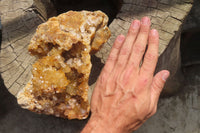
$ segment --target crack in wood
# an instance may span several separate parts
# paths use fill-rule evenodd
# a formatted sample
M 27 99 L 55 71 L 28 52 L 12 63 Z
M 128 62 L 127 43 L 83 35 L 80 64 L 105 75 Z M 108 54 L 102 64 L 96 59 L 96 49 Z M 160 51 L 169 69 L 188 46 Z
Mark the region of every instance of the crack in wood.
M 23 69 L 23 67 L 20 64 L 18 68 L 20 68 L 21 67 L 23 69 L 22 72 L 19 72 L 19 73 L 15 73 L 15 75 L 12 76 L 8 81 L 8 82 L 11 81 L 11 84 L 10 84 L 12 86 L 18 79 L 22 74 L 25 71 L 25 69 Z M 14 80 L 13 79 L 14 79 Z M 13 80 L 13 81 L 12 80 Z M 9 88 L 10 88 L 10 87 Z
M 46 20 L 46 18 L 39 12 L 37 7 L 33 5 L 32 5 L 31 9 L 32 7 L 32 9 L 42 20 L 44 23 Z
M 0 61 L 4 65 L 0 67 L 0 71 L 3 79 L 6 79 L 5 84 L 7 86 L 9 86 L 9 88 L 22 86 L 26 84 L 22 80 L 28 76 L 28 72 L 32 64 L 27 62 L 33 61 L 34 59 L 30 57 L 21 57 L 29 54 L 24 52 L 28 44 L 28 41 L 25 45 L 25 41 L 22 41 L 23 46 L 15 47 L 20 44 L 22 40 L 28 40 L 32 33 L 37 25 L 46 19 L 40 10 L 33 2 L 32 0 L 25 0 L 21 1 L 17 0 L 14 2 L 9 2 L 7 5 L 6 1 L 2 2 L 3 6 L 0 4 L 3 10 L 1 11 L 4 16 L 2 17 L 4 20 L 3 26 L 9 26 L 9 24 L 13 26 L 17 22 L 21 22 L 19 27 L 23 27 L 23 30 L 12 26 L 10 31 L 8 27 L 7 29 L 3 28 L 3 42 L 1 45 L 1 50 L 5 52 L 8 48 L 12 49 L 13 58 L 12 56 L 9 61 L 3 62 L 3 55 L 0 56 Z M 165 64 L 166 58 L 169 63 L 172 55 L 168 55 L 171 54 L 167 48 L 169 44 L 174 43 L 174 46 L 170 46 L 171 50 L 175 45 L 176 41 L 172 36 L 180 35 L 180 32 L 182 21 L 189 11 L 192 3 L 188 2 L 186 6 L 181 5 L 180 8 L 175 0 L 176 5 L 169 4 L 164 4 L 159 0 L 155 1 L 149 0 L 145 1 L 137 0 L 124 0 L 122 7 L 118 14 L 119 16 L 116 17 L 111 24 L 110 27 L 113 34 L 105 45 L 109 45 L 103 47 L 102 51 L 98 52 L 98 56 L 104 64 L 106 60 L 115 38 L 118 34 L 127 32 L 127 27 L 128 23 L 131 23 L 131 19 L 136 18 L 140 18 L 143 16 L 156 17 L 151 19 L 156 21 L 152 25 L 159 28 L 162 32 L 164 39 L 160 38 L 162 46 L 159 47 L 159 53 L 164 55 L 160 59 L 164 64 L 159 64 L 158 62 L 159 67 L 168 66 L 168 64 Z M 171 24 L 173 27 L 169 30 L 166 31 L 165 27 L 170 25 L 168 18 L 174 19 L 175 24 Z M 10 14 L 11 18 L 6 17 L 6 11 L 14 14 Z M 16 34 L 10 34 L 11 30 L 12 31 L 16 33 L 20 32 L 20 36 Z M 15 73 L 6 77 L 4 77 L 12 71 L 16 72 Z M 15 11 L 22 11 L 22 14 L 18 13 L 14 16 Z M 176 9 L 179 9 L 177 14 L 173 14 Z M 4 10 L 10 6 L 12 8 L 7 11 Z M 16 2 L 20 4 L 16 4 L 16 7 L 12 7 Z M 176 33 L 172 33 L 168 31 L 177 31 Z M 22 4 L 19 2 L 25 2 L 28 4 Z M 164 53 L 162 51 L 168 51 L 169 53 Z M 20 7 L 20 5 L 25 5 L 25 7 Z M 9 20 L 12 22 L 4 23 Z M 166 3 L 168 0 L 162 0 Z M 176 63 L 174 59 L 172 64 Z M 179 13 L 183 15 L 179 17 Z M 7 58 L 10 53 L 8 53 L 6 57 Z M 171 10 L 171 7 L 176 8 Z M 128 1 L 130 3 L 124 3 Z M 21 17 L 18 20 L 17 17 Z M 14 75 L 16 77 L 10 77 Z M 178 16 L 178 18 L 175 17 Z M 155 19 L 158 18 L 158 20 Z

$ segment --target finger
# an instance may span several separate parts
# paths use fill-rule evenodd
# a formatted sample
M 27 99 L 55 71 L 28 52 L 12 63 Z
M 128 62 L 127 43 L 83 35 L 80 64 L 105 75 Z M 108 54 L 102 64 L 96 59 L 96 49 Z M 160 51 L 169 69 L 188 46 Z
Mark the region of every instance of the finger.
M 133 66 L 139 66 L 141 60 L 145 51 L 148 38 L 150 27 L 150 19 L 147 17 L 143 17 L 141 21 L 141 24 L 139 33 L 135 42 L 132 49 L 132 53 L 129 59 L 129 66 L 135 65 Z
M 158 50 L 159 40 L 159 36 L 157 30 L 153 29 L 150 32 L 149 37 L 148 48 L 146 53 L 144 57 L 144 60 L 140 70 L 140 74 L 152 76 L 154 72 L 157 62 L 158 58 Z
M 139 32 L 140 25 L 140 21 L 138 20 L 134 20 L 131 25 L 128 32 L 127 36 L 123 45 L 120 51 L 117 63 L 116 65 L 119 69 L 123 69 L 123 66 L 125 66 L 130 55 L 131 51 L 133 45 L 135 40 L 136 40 L 138 32 Z
M 121 35 L 119 35 L 116 39 L 112 47 L 111 51 L 104 67 L 97 81 L 95 89 L 96 88 L 103 88 L 100 90 L 94 90 L 94 97 L 96 96 L 95 94 L 98 94 L 97 91 L 105 91 L 108 80 L 110 76 L 110 73 L 114 70 L 112 70 L 114 67 L 118 57 L 119 52 L 122 46 L 125 39 L 125 36 Z
M 110 53 L 107 60 L 105 65 L 97 81 L 97 83 L 92 95 L 93 99 L 94 98 L 98 97 L 98 94 L 102 92 L 99 91 L 101 91 L 106 88 L 105 87 L 108 77 L 112 71 L 112 69 L 113 69 L 118 57 L 119 52 L 122 46 L 125 39 L 126 38 L 122 35 L 119 35 L 116 39 L 113 45 Z M 94 106 L 96 102 L 93 100 L 92 101 Z M 100 90 L 95 88 L 103 88 Z
M 119 35 L 116 39 L 113 45 L 110 53 L 107 60 L 102 72 L 108 73 L 111 72 L 117 60 L 119 52 L 122 46 L 125 39 L 124 35 Z
M 157 107 L 158 100 L 161 92 L 163 88 L 166 81 L 170 74 L 169 71 L 165 70 L 163 70 L 159 72 L 154 76 L 151 86 L 151 101 L 152 105 L 151 107 L 155 109 L 155 107 Z

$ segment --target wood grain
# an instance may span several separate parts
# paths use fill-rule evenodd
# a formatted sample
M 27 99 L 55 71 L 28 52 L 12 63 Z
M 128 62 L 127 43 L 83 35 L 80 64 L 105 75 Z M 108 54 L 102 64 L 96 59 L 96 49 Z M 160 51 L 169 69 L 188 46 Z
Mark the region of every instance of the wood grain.
M 116 17 L 110 25 L 111 33 L 112 35 L 109 41 L 104 45 L 103 49 L 98 52 L 96 56 L 100 58 L 103 63 L 105 63 L 109 53 L 111 47 L 117 35 L 122 34 L 126 35 L 128 29 L 133 19 L 140 19 L 144 16 L 150 17 L 152 23 L 151 27 L 157 29 L 160 35 L 159 54 L 160 55 L 157 66 L 156 71 L 157 72 L 161 70 L 166 69 L 170 71 L 171 75 L 164 88 L 163 93 L 165 95 L 171 95 L 178 91 L 182 81 L 183 81 L 184 76 L 182 75 L 181 68 L 180 45 L 180 37 L 182 29 L 182 26 L 187 16 L 191 9 L 192 5 L 192 0 L 172 0 L 174 1 L 168 0 L 123 0 L 121 9 L 120 10 Z
M 159 60 L 156 72 L 162 69 L 168 69 L 171 73 L 171 77 L 167 84 L 165 88 L 164 93 L 168 94 L 172 94 L 177 91 L 181 81 L 182 77 L 180 69 L 180 53 L 179 49 L 180 43 L 180 34 L 182 29 L 182 25 L 192 6 L 192 1 L 190 0 L 123 0 L 121 8 L 115 19 L 113 21 L 109 26 L 112 33 L 112 35 L 108 42 L 103 47 L 95 56 L 101 59 L 101 63 L 105 63 L 106 60 L 113 43 L 117 35 L 122 34 L 126 35 L 126 33 L 132 20 L 135 19 L 140 19 L 144 16 L 150 16 L 152 23 L 152 28 L 156 28 L 160 32 Z M 0 0 L 0 10 L 2 26 L 2 40 L 0 56 L 0 72 L 5 85 L 12 94 L 16 96 L 17 92 L 26 84 L 30 77 L 31 64 L 34 62 L 35 58 L 29 55 L 27 50 L 27 46 L 31 38 L 34 33 L 37 26 L 51 16 L 55 15 L 55 10 L 53 6 L 49 0 L 22 0 Z M 96 69 L 100 71 L 102 69 Z
M 0 68 L 1 76 L 4 81 L 5 86 L 6 86 L 11 93 L 16 96 L 17 92 L 25 85 L 30 78 L 31 74 L 31 64 L 35 61 L 35 57 L 29 55 L 27 48 L 28 45 L 31 38 L 34 33 L 37 26 L 41 23 L 47 19 L 47 17 L 53 15 L 53 12 L 50 12 L 47 16 L 47 12 L 46 10 L 44 15 L 37 9 L 41 9 L 42 1 L 25 0 L 24 1 L 18 0 L 1 0 L 0 3 L 0 8 L 2 28 L 2 39 L 0 57 Z M 36 8 L 37 4 L 41 6 L 37 6 L 39 8 Z M 50 1 L 46 1 L 47 4 Z M 47 6 L 51 7 L 50 4 Z M 44 7 L 43 5 L 43 9 L 45 9 Z

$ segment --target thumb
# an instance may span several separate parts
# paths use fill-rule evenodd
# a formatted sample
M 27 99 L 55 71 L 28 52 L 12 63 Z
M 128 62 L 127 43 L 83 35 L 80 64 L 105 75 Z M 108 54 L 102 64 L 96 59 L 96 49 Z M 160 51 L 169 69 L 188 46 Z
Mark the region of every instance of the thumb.
M 159 72 L 154 76 L 151 87 L 151 93 L 152 99 L 151 99 L 154 104 L 157 104 L 160 94 L 163 88 L 166 81 L 170 74 L 171 73 L 167 70 L 163 70 Z

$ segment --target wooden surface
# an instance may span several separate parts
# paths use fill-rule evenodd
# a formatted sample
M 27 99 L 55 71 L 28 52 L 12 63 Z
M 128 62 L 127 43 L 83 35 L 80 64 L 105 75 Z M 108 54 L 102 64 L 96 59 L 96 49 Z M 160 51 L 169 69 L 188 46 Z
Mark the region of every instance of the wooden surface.
M 31 38 L 34 33 L 37 26 L 44 21 L 50 16 L 55 15 L 55 12 L 47 12 L 45 5 L 47 5 L 53 9 L 53 7 L 49 4 L 47 4 L 49 0 L 46 0 L 44 4 L 40 1 L 36 0 L 35 2 L 32 0 L 27 0 L 23 1 L 19 0 L 2 0 L 0 3 L 1 20 L 2 28 L 2 40 L 0 58 L 0 68 L 1 76 L 3 79 L 5 85 L 12 94 L 16 96 L 17 92 L 24 87 L 30 78 L 31 74 L 31 64 L 35 61 L 35 57 L 29 55 L 27 47 Z
M 166 69 L 170 71 L 171 75 L 163 91 L 163 95 L 171 95 L 178 91 L 182 81 L 183 81 L 183 77 L 182 73 L 180 69 L 181 65 L 180 50 L 180 36 L 182 29 L 182 25 L 192 6 L 192 1 L 190 0 L 132 0 L 123 0 L 121 9 L 120 10 L 116 17 L 110 25 L 111 33 L 112 35 L 110 39 L 107 44 L 105 44 L 102 50 L 95 55 L 101 59 L 104 64 L 106 60 L 115 38 L 120 34 L 126 35 L 128 29 L 133 19 L 140 19 L 144 16 L 149 16 L 151 19 L 152 25 L 151 27 L 157 29 L 160 35 L 159 54 L 160 55 L 157 66 L 156 71 L 157 72 L 161 70 Z
M 133 19 L 139 19 L 144 16 L 150 16 L 152 23 L 152 28 L 158 29 L 160 36 L 160 41 L 159 52 L 160 56 L 158 64 L 157 71 L 164 69 L 169 69 L 171 72 L 171 78 L 168 82 L 168 84 L 165 89 L 165 92 L 170 94 L 177 90 L 180 83 L 179 80 L 175 81 L 174 79 L 180 79 L 176 77 L 181 77 L 180 66 L 180 56 L 179 47 L 180 43 L 179 40 L 181 31 L 181 27 L 184 20 L 190 10 L 192 6 L 191 0 L 123 0 L 122 5 L 120 11 L 109 27 L 110 27 L 112 34 L 111 38 L 97 54 L 92 58 L 94 62 L 94 66 L 93 71 L 97 74 L 91 74 L 96 76 L 91 83 L 94 87 L 95 80 L 98 76 L 102 67 L 106 60 L 113 43 L 113 42 L 117 35 L 126 33 L 130 24 Z M 34 62 L 35 58 L 29 55 L 27 50 L 27 46 L 37 26 L 44 21 L 49 17 L 55 14 L 54 9 L 51 4 L 49 0 L 35 0 L 35 2 L 32 0 L 8 0 L 0 0 L 0 8 L 2 27 L 2 40 L 0 56 L 0 68 L 1 76 L 4 81 L 4 84 L 13 95 L 16 95 L 19 90 L 26 84 L 30 77 L 31 65 Z M 97 64 L 100 63 L 101 65 Z

